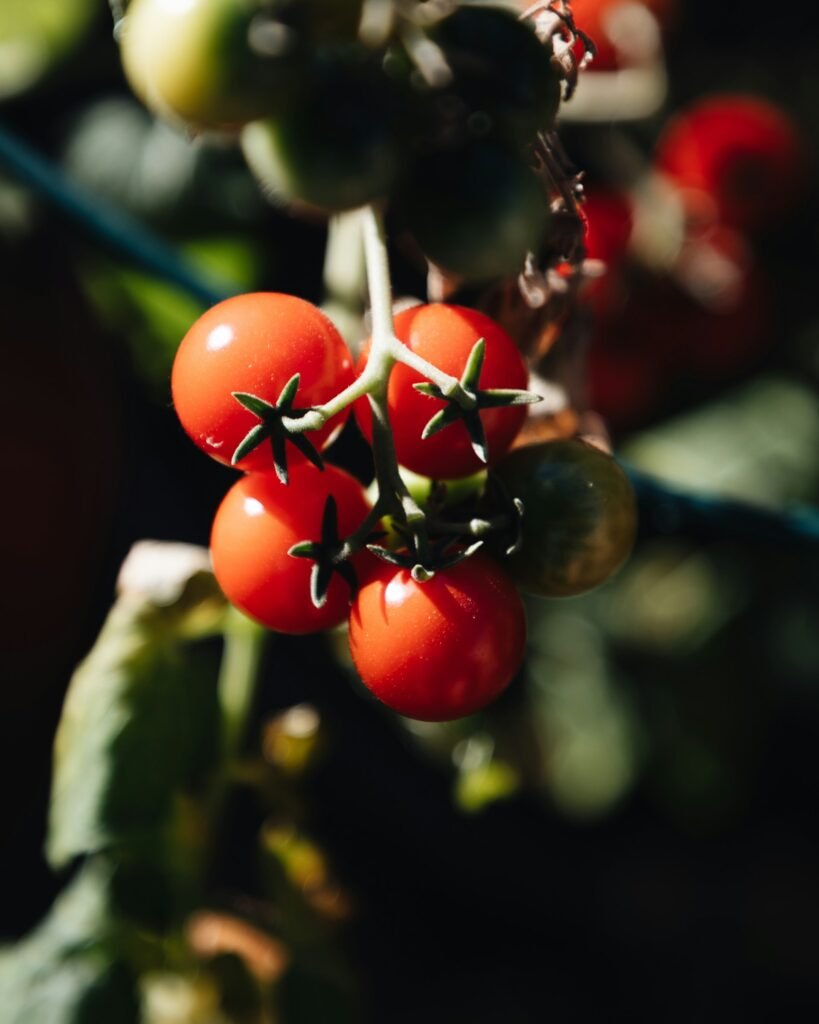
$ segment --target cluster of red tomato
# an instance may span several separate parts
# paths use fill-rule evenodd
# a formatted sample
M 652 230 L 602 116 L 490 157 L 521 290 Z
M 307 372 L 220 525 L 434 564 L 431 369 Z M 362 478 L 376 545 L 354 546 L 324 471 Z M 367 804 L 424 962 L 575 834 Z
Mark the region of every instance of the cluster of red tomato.
M 634 540 L 634 499 L 625 475 L 610 457 L 580 441 L 560 441 L 509 450 L 525 418 L 525 407 L 485 408 L 480 415 L 495 480 L 523 504 L 522 520 L 509 523 L 520 543 L 487 541 L 484 551 L 433 571 L 420 583 L 407 567 L 378 559 L 364 546 L 336 564 L 320 607 L 310 596 L 315 563 L 336 555 L 369 514 L 369 505 L 362 485 L 342 469 L 326 463 L 322 472 L 288 442 L 288 483 L 277 475 L 269 436 L 234 463 L 246 473 L 228 492 L 215 516 L 211 543 L 214 571 L 226 595 L 238 607 L 273 630 L 303 634 L 337 626 L 349 616 L 350 649 L 362 679 L 377 697 L 402 714 L 432 720 L 455 718 L 482 708 L 506 687 L 523 661 L 526 616 L 516 587 L 540 595 L 570 595 L 599 584 L 624 561 Z M 263 425 L 257 415 L 233 395 L 251 395 L 272 407 L 293 375 L 300 374 L 292 416 L 328 401 L 353 381 L 356 369 L 341 336 L 318 309 L 294 296 L 259 292 L 230 299 L 205 312 L 184 338 L 175 362 L 171 384 L 176 411 L 187 433 L 206 453 L 228 465 L 245 438 Z M 486 315 L 460 306 L 433 304 L 409 308 L 395 318 L 395 335 L 413 352 L 448 373 L 459 374 L 479 338 L 486 343 L 479 388 L 521 388 L 527 381 L 526 367 L 510 336 Z M 422 441 L 422 428 L 442 402 L 413 388 L 423 377 L 399 362 L 389 376 L 387 403 L 397 460 L 416 473 L 440 479 L 465 478 L 482 467 L 462 421 Z M 457 511 L 472 518 L 486 512 L 489 488 L 481 482 Z M 311 436 L 320 449 L 330 444 L 344 422 L 342 413 Z M 366 437 L 373 431 L 367 398 L 356 402 L 355 418 Z M 363 373 L 369 352 L 365 345 L 356 371 Z M 293 549 L 303 545 L 313 559 L 300 557 Z
M 753 237 L 777 224 L 789 211 L 800 193 L 805 163 L 797 131 L 784 112 L 761 98 L 737 94 L 706 97 L 675 116 L 657 142 L 652 171 L 663 183 L 664 199 L 654 186 L 654 201 L 666 210 L 653 209 L 653 219 L 634 207 L 632 197 L 623 192 L 590 188 L 586 204 L 588 256 L 604 260 L 610 270 L 605 278 L 594 282 L 587 295 L 598 322 L 589 360 L 590 404 L 617 425 L 630 425 L 654 409 L 667 389 L 683 377 L 693 380 L 723 379 L 746 368 L 761 354 L 770 335 L 771 303 L 766 277 L 753 258 Z M 634 246 L 633 230 L 638 219 L 643 238 Z

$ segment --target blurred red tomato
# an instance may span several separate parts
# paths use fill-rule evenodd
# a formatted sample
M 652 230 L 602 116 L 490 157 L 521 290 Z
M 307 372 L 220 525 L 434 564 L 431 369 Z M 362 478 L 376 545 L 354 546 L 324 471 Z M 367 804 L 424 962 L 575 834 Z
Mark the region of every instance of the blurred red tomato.
M 597 316 L 604 316 L 611 312 L 621 291 L 620 277 L 633 224 L 631 204 L 627 195 L 610 189 L 588 189 L 582 211 L 585 222 L 585 243 L 587 258 L 601 261 L 606 264 L 606 272 L 602 277 L 590 280 L 584 291 L 584 295 L 591 303 Z
M 593 71 L 617 71 L 621 65 L 620 56 L 610 36 L 608 22 L 612 13 L 616 8 L 636 3 L 649 9 L 662 27 L 667 27 L 674 13 L 674 0 L 573 0 L 572 7 L 575 23 L 580 29 L 592 38 L 598 51 L 594 60 L 588 67 Z M 574 50 L 578 57 L 582 56 L 583 50 L 582 44 L 578 44 Z
M 678 279 L 660 275 L 642 278 L 634 287 L 622 309 L 615 315 L 598 323 L 587 358 L 589 404 L 616 428 L 633 427 L 657 410 L 666 392 L 680 381 L 695 389 L 746 371 L 771 343 L 772 303 L 769 283 L 763 272 L 755 266 L 742 238 L 730 229 L 719 227 L 688 240 L 678 266 Z
M 708 194 L 715 202 L 719 216 L 726 224 L 743 229 L 753 229 L 775 223 L 791 209 L 805 178 L 805 156 L 796 127 L 784 112 L 765 100 L 747 95 L 719 95 L 705 98 L 672 119 L 658 142 L 656 157 L 657 166 L 683 188 Z

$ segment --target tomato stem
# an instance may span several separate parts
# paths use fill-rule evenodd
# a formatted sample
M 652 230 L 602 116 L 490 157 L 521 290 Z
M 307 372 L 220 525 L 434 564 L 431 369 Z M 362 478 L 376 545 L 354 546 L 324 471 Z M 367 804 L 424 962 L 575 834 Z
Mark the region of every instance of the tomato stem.
M 392 309 L 392 291 L 385 231 L 382 217 L 375 207 L 368 207 L 363 212 L 364 245 L 372 325 L 372 341 L 365 376 L 372 366 L 372 386 L 368 393 L 372 414 L 372 443 L 378 492 L 376 507 L 382 506 L 408 528 L 414 538 L 416 555 L 422 563 L 429 556 L 430 550 L 424 512 L 410 494 L 399 472 L 388 412 L 387 391 L 389 376 L 401 349 L 409 351 L 395 338 Z

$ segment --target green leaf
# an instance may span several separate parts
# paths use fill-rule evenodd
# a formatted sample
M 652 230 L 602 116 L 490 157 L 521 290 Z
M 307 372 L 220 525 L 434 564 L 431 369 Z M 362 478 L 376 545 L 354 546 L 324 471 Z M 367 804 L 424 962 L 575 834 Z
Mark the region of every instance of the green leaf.
M 4 1024 L 97 1024 L 104 1021 L 119 1024 L 136 1024 L 140 1016 L 133 975 L 118 953 L 119 935 L 108 908 L 109 872 L 103 864 L 90 860 L 58 898 L 48 915 L 33 932 L 15 946 L 0 952 L 0 1002 Z
M 0 6 L 0 100 L 20 93 L 36 84 L 75 46 L 93 21 L 97 9 L 94 0 L 4 0 Z
M 167 849 L 169 859 L 179 855 L 178 843 L 174 846 L 173 828 L 179 823 L 180 806 L 202 790 L 218 754 L 219 718 L 215 659 L 207 658 L 188 639 L 198 622 L 215 623 L 204 612 L 219 600 L 212 574 L 197 572 L 172 600 L 161 603 L 141 590 L 127 591 L 114 605 L 95 644 L 71 680 L 55 742 L 54 770 L 46 854 L 54 867 L 62 867 L 76 857 L 112 849 L 127 850 L 132 857 L 155 861 Z

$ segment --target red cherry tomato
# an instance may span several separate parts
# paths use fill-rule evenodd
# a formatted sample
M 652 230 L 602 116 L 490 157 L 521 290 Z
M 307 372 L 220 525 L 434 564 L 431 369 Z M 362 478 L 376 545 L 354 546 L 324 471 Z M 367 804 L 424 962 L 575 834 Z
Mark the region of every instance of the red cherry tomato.
M 381 563 L 363 585 L 355 599 L 350 614 L 350 648 L 354 662 L 365 685 L 388 707 L 406 716 L 427 721 L 451 720 L 476 712 L 491 702 L 506 688 L 522 662 L 525 645 L 525 612 L 517 591 L 502 569 L 487 557 L 479 554 L 438 573 L 426 583 L 415 582 L 408 570 Z
M 301 380 L 294 405 L 300 409 L 324 403 L 353 380 L 352 357 L 337 330 L 320 310 L 298 297 L 274 293 L 250 293 L 231 298 L 214 306 L 195 322 L 181 343 L 173 367 L 171 385 L 176 412 L 186 432 L 201 449 L 219 461 L 230 465 L 234 450 L 260 419 L 233 399 L 232 392 L 247 392 L 274 404 L 287 381 L 298 372 Z M 262 443 L 237 464 L 241 470 L 265 470 L 273 467 L 271 444 Z M 345 412 L 308 437 L 319 448 L 328 446 L 344 422 Z M 304 458 L 293 446 L 288 444 L 288 461 L 293 465 Z
M 656 160 L 658 167 L 684 188 L 704 192 L 712 197 L 724 222 L 735 227 L 750 229 L 774 223 L 788 212 L 804 181 L 805 156 L 795 126 L 781 110 L 762 99 L 744 95 L 719 95 L 702 100 L 677 116 L 668 125 L 658 144 Z
M 328 464 L 322 473 L 307 463 L 292 468 L 288 485 L 281 484 L 273 472 L 246 475 L 227 492 L 215 516 L 211 537 L 211 553 L 215 575 L 226 597 L 237 607 L 267 627 L 280 632 L 299 634 L 328 629 L 342 623 L 348 611 L 350 593 L 348 585 L 336 573 L 330 584 L 326 602 L 320 610 L 313 605 L 309 591 L 313 561 L 287 554 L 291 547 L 301 541 L 319 541 L 326 499 L 331 495 L 337 504 L 339 535 L 348 537 L 361 523 L 369 510 L 363 488 L 350 474 Z
M 484 314 L 464 307 L 442 304 L 414 306 L 395 317 L 395 335 L 413 351 L 447 373 L 460 378 L 474 344 L 482 337 L 486 342 L 485 356 L 479 381 L 480 388 L 526 388 L 528 376 L 522 357 L 511 338 L 500 326 Z M 437 479 L 457 478 L 477 472 L 483 465 L 473 451 L 468 433 L 463 423 L 457 421 L 426 440 L 421 437 L 425 425 L 442 406 L 442 401 L 422 395 L 412 385 L 425 379 L 418 373 L 403 364 L 397 364 L 391 374 L 388 392 L 388 405 L 398 462 L 417 473 Z M 486 409 L 480 413 L 488 445 L 490 464 L 500 458 L 511 445 L 526 416 L 526 406 Z M 372 438 L 372 419 L 368 400 L 356 402 L 355 413 L 360 427 L 368 438 Z M 358 371 L 363 371 L 370 350 L 367 342 L 359 360 Z

